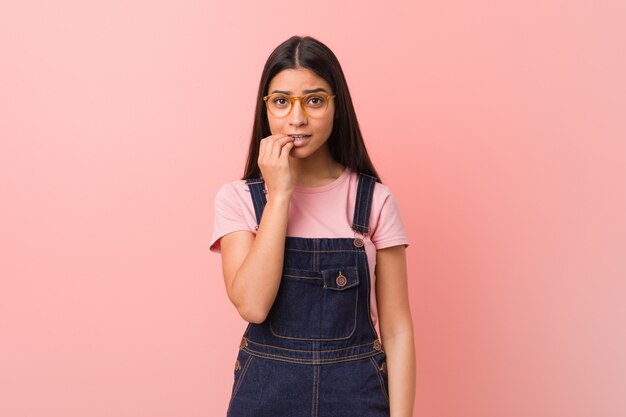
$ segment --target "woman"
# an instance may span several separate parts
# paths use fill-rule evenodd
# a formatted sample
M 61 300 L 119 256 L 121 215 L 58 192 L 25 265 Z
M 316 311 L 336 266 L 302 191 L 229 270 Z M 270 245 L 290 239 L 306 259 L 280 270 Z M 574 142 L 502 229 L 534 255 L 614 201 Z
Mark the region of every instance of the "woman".
M 409 245 L 391 189 L 381 183 L 365 148 L 345 78 L 337 58 L 329 48 L 314 38 L 293 36 L 277 47 L 267 59 L 260 82 L 253 131 L 244 178 L 222 185 L 215 198 L 215 222 L 210 250 L 220 253 L 227 295 L 248 325 L 242 337 L 234 367 L 234 382 L 227 413 L 229 417 L 257 416 L 322 417 L 378 416 L 407 417 L 412 416 L 415 382 L 415 365 L 413 331 L 408 299 L 405 248 Z M 375 327 L 378 321 L 380 338 Z

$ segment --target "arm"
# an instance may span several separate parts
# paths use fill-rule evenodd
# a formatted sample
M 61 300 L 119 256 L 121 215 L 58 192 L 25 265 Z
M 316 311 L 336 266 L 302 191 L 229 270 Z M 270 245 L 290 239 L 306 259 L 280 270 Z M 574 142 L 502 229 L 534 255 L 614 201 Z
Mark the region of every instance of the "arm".
M 222 266 L 227 294 L 243 319 L 249 322 L 260 323 L 264 321 L 276 297 L 281 279 L 284 257 L 284 249 L 290 199 L 290 194 L 272 193 L 270 192 L 256 236 L 250 231 L 236 231 L 223 236 L 220 241 L 222 258 Z
M 220 243 L 222 250 L 222 265 L 227 293 L 243 319 L 249 322 L 260 323 L 264 321 L 274 302 L 281 283 L 289 208 L 293 188 L 289 166 L 289 152 L 293 147 L 293 138 L 282 134 L 277 134 L 261 139 L 258 161 L 259 167 L 263 175 L 269 194 L 257 232 L 256 237 L 250 231 L 239 231 L 223 236 Z
M 408 297 L 406 256 L 404 244 L 377 250 L 376 279 L 376 289 L 380 331 L 382 341 L 387 357 L 387 361 L 390 401 L 390 417 L 411 417 L 413 412 L 416 374 L 413 327 Z

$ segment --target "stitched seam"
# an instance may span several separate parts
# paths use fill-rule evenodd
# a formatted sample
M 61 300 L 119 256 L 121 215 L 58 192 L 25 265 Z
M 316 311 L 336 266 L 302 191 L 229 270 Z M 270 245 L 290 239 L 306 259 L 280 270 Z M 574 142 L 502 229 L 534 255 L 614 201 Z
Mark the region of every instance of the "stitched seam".
M 260 225 L 261 220 L 262 216 L 260 204 L 261 204 L 258 197 L 258 183 L 257 183 L 250 185 L 251 192 L 253 204 L 254 204 L 255 214 L 257 225 Z
M 376 183 L 375 179 L 374 181 L 370 181 L 367 195 L 366 196 L 367 202 L 365 208 L 365 217 L 364 222 L 367 234 L 369 234 L 371 228 L 370 227 L 371 212 L 373 197 L 374 190 Z
M 314 270 L 309 270 L 300 268 L 296 268 L 285 266 L 283 268 L 283 275 L 298 276 L 321 278 L 321 272 Z
M 304 359 L 300 360 L 283 356 L 277 355 L 261 352 L 252 351 L 247 348 L 244 348 L 245 351 L 254 356 L 273 360 L 277 360 L 285 362 L 301 364 L 319 365 L 337 363 L 349 361 L 353 360 L 357 360 L 373 356 L 380 352 L 366 352 L 361 354 L 353 355 L 346 356 L 341 358 L 327 359 L 322 359 L 310 360 Z
M 367 201 L 365 208 L 365 217 L 364 221 L 366 230 L 366 233 L 369 233 L 370 228 L 369 225 L 370 215 L 371 203 L 373 196 L 373 186 L 375 185 L 375 181 L 370 181 L 368 185 L 369 186 L 368 191 L 366 195 Z
M 319 277 L 310 277 L 294 275 L 284 274 L 282 275 L 286 277 L 298 278 L 312 280 L 321 280 L 321 278 Z
M 303 359 L 293 358 L 285 356 L 251 350 L 248 348 L 242 348 L 251 355 L 272 358 L 283 358 L 289 361 L 295 361 L 299 363 L 305 361 L 312 364 L 341 362 L 344 359 L 356 359 L 369 356 L 375 356 L 381 352 L 367 352 L 351 355 L 344 356 L 340 358 L 320 359 Z
M 384 384 L 384 380 L 380 373 L 378 366 L 373 357 L 369 357 L 370 361 L 374 367 L 377 376 L 380 384 L 381 389 L 385 398 L 387 402 L 387 404 L 389 404 L 389 400 Z
M 316 417 L 318 413 L 318 399 L 319 377 L 319 372 L 320 370 L 318 366 L 314 366 L 314 374 L 313 391 L 313 395 L 312 402 L 313 400 L 312 413 L 313 417 Z
M 264 344 L 252 341 L 248 339 L 248 343 L 254 345 L 254 344 L 263 346 L 267 346 L 271 348 L 276 349 L 291 351 L 298 352 L 312 352 L 309 350 L 303 350 L 284 348 L 271 345 Z M 354 345 L 349 347 L 337 349 L 328 350 L 324 350 L 324 352 L 332 352 L 346 350 L 351 349 L 355 347 L 366 346 L 370 345 L 373 346 L 373 343 L 364 343 L 366 344 Z
M 368 180 L 364 177 L 361 178 L 363 183 L 361 192 L 359 195 L 359 207 L 358 222 L 357 221 L 358 228 L 359 233 L 367 233 L 368 230 L 367 225 L 367 211 L 369 202 L 368 198 L 371 185 L 371 181 Z
M 363 219 L 361 218 L 361 214 L 359 211 L 359 221 L 358 226 L 359 226 L 365 229 L 365 233 L 369 233 L 369 210 L 371 201 L 371 197 L 372 181 L 367 181 L 367 191 L 362 191 L 365 199 L 365 204 L 364 208 Z M 360 223 L 363 222 L 363 224 Z
M 371 205 L 371 198 L 374 180 L 370 180 L 367 184 L 367 191 L 365 195 L 365 201 L 364 214 L 365 218 L 363 220 L 364 224 L 363 225 L 366 229 L 366 233 L 369 232 L 369 209 Z
M 378 334 L 375 327 L 371 316 L 371 297 L 367 297 L 367 304 L 368 312 L 370 312 L 370 314 L 367 314 L 371 329 L 373 337 L 378 340 Z M 367 276 L 370 276 L 369 263 L 368 265 L 367 258 L 364 263 L 367 274 Z M 368 294 L 371 294 L 371 281 L 367 279 L 368 290 Z M 378 293 L 376 293 L 376 298 L 378 295 Z
M 321 253 L 329 253 L 350 252 L 363 252 L 366 250 L 363 248 L 358 249 L 342 250 L 317 250 L 319 251 L 311 250 L 307 250 L 297 249 L 288 248 L 284 249 L 287 251 L 300 252 Z
M 233 392 L 232 396 L 229 402 L 229 408 L 237 393 L 239 389 L 246 374 L 250 364 L 252 361 L 253 355 L 250 355 L 244 366 L 241 370 L 241 373 L 238 380 Z
M 356 220 L 354 221 L 355 225 L 360 226 L 360 206 L 362 198 L 362 187 L 364 179 L 364 178 L 360 177 L 359 180 L 359 185 L 357 188 L 357 203 L 356 216 Z
M 359 194 L 359 202 L 358 221 L 354 223 L 358 226 L 359 232 L 361 232 L 360 228 L 365 229 L 365 233 L 369 233 L 369 212 L 371 197 L 372 181 L 367 180 L 367 182 L 365 178 L 362 178 L 363 185 L 362 190 Z M 365 205 L 363 209 L 364 213 L 361 213 L 360 204 L 362 199 L 365 199 Z M 361 224 L 362 221 L 365 224 Z M 367 186 L 367 189 L 364 187 Z
M 354 333 L 356 329 L 357 325 L 358 300 L 359 292 L 357 287 L 355 297 L 355 303 L 353 321 L 353 325 L 352 329 L 348 335 L 343 337 L 333 338 L 313 338 L 315 337 L 307 338 L 303 338 L 288 336 L 284 336 L 276 333 L 272 325 L 272 314 L 270 313 L 269 325 L 271 333 L 278 337 L 287 339 L 300 340 L 342 340 L 350 338 Z M 357 272 L 357 279 L 358 277 L 358 270 Z M 357 286 L 355 284 L 353 287 Z

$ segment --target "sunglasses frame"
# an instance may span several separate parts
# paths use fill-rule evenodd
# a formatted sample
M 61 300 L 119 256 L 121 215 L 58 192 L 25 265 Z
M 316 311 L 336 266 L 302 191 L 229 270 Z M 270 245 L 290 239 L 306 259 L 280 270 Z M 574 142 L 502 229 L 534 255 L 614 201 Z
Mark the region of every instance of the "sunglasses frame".
M 315 118 L 319 118 L 323 117 L 326 113 L 331 99 L 337 96 L 335 95 L 326 95 L 318 93 L 313 93 L 302 96 L 291 96 L 280 93 L 274 93 L 263 97 L 263 101 L 265 102 L 267 110 L 275 117 L 279 118 L 283 118 L 289 116 L 293 110 L 295 101 L 298 100 L 303 111 L 308 117 Z M 291 107 L 286 115 L 282 116 L 277 116 L 272 112 L 267 104 L 267 101 L 270 97 L 278 95 L 289 99 Z M 318 96 L 326 98 L 326 107 L 321 115 L 316 117 L 309 114 L 306 109 L 303 103 L 305 98 L 309 97 L 312 96 Z

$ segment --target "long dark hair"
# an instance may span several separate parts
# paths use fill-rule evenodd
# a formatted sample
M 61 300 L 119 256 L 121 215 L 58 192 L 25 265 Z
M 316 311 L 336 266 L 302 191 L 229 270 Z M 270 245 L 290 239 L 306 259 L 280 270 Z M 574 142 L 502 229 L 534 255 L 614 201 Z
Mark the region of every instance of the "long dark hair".
M 333 159 L 355 172 L 367 174 L 376 177 L 378 182 L 383 184 L 368 155 L 359 126 L 345 77 L 335 54 L 325 45 L 319 41 L 309 36 L 293 36 L 275 48 L 267 60 L 262 73 L 258 91 L 253 128 L 243 179 L 252 178 L 259 178 L 261 174 L 258 163 L 260 140 L 271 135 L 263 98 L 268 92 L 269 84 L 273 77 L 283 70 L 288 69 L 307 68 L 325 80 L 331 87 L 335 96 L 335 118 L 333 124 L 333 129 L 328 140 L 329 151 Z

